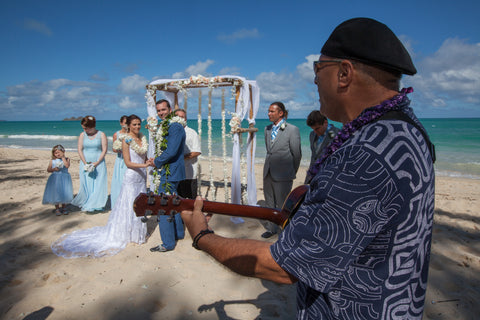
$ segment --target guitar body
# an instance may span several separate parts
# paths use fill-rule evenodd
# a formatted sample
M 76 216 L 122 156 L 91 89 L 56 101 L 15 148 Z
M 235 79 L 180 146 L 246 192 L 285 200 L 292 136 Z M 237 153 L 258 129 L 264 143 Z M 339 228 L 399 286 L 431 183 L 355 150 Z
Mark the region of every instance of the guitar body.
M 270 208 L 244 205 L 232 204 L 208 201 L 204 200 L 202 211 L 212 213 L 249 218 L 256 218 L 270 221 L 284 228 L 291 219 L 304 199 L 309 187 L 308 185 L 302 185 L 292 190 L 285 201 L 282 209 L 280 210 Z M 157 215 L 171 215 L 186 210 L 193 210 L 194 199 L 185 199 L 175 195 L 171 196 L 165 195 L 156 195 L 151 192 L 148 194 L 143 192 L 137 196 L 134 202 L 133 208 L 136 216 L 141 217 L 144 222 L 148 221 L 148 216 Z

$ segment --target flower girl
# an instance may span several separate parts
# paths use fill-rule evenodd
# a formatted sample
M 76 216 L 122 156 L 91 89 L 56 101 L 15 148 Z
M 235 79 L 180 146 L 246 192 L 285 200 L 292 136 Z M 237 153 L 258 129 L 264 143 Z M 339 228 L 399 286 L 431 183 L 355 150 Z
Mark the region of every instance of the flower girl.
M 71 202 L 73 198 L 73 190 L 71 177 L 68 171 L 70 164 L 70 159 L 65 157 L 65 148 L 61 145 L 55 145 L 52 150 L 52 159 L 49 163 L 47 171 L 52 173 L 49 177 L 46 184 L 42 204 L 55 204 L 55 213 L 58 217 L 63 214 L 67 215 L 66 204 Z

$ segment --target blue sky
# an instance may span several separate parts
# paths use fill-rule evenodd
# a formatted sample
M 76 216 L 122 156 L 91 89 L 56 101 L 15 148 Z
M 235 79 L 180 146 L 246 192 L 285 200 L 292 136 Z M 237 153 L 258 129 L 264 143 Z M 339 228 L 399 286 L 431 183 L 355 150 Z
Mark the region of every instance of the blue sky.
M 117 119 L 123 114 L 135 113 L 142 117 L 146 117 L 145 86 L 150 81 L 161 78 L 181 78 L 200 74 L 206 76 L 233 74 L 257 81 L 261 91 L 259 118 L 265 118 L 269 103 L 279 100 L 286 104 L 290 118 L 304 118 L 311 110 L 319 108 L 318 97 L 313 81 L 312 61 L 318 59 L 321 47 L 335 26 L 347 19 L 360 16 L 374 18 L 388 25 L 400 38 L 411 54 L 418 71 L 417 75 L 403 77 L 403 86 L 413 86 L 412 105 L 419 117 L 480 117 L 480 1 L 354 1 L 267 1 L 263 0 L 225 1 L 121 1 L 59 1 L 0 1 L 0 120 L 60 120 L 66 117 L 94 114 L 98 119 Z M 194 91 L 188 101 L 190 118 L 199 102 Z M 218 117 L 219 103 L 215 100 L 214 117 Z

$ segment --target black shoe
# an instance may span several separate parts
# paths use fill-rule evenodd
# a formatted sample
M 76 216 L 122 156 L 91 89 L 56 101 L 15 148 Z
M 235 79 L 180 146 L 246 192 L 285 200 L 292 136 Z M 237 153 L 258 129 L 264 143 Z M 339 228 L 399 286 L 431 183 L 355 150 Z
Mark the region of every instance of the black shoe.
M 271 231 L 268 231 L 264 232 L 261 236 L 261 237 L 266 239 L 271 237 L 276 233 L 269 232 Z
M 158 246 L 151 248 L 150 249 L 151 252 L 164 252 L 169 251 L 162 245 L 158 245 Z

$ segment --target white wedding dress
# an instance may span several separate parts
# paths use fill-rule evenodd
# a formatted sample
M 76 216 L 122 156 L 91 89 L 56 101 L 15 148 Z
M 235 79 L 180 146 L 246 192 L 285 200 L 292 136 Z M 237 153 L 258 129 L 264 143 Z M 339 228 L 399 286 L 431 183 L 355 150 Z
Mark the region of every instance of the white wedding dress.
M 64 235 L 52 244 L 51 248 L 56 255 L 66 258 L 111 256 L 116 254 L 125 248 L 128 243 L 132 242 L 140 244 L 145 242 L 147 228 L 146 223 L 141 222 L 141 218 L 135 216 L 133 209 L 133 203 L 136 197 L 139 193 L 146 192 L 146 168 L 141 168 L 131 169 L 127 167 L 118 198 L 110 214 L 107 225 L 95 227 L 89 229 L 73 231 L 73 233 Z M 131 161 L 137 163 L 144 163 L 147 155 L 139 155 L 129 147 Z

